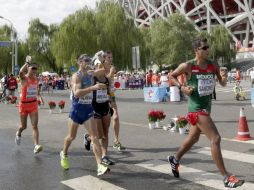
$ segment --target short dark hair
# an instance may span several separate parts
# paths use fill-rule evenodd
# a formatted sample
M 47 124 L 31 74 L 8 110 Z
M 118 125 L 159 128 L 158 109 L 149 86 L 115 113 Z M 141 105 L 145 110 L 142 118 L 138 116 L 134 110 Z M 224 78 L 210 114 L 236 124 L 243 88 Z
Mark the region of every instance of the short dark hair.
M 92 60 L 89 56 L 88 54 L 82 54 L 78 57 L 77 61 L 80 62 L 80 61 L 91 62 Z
M 206 43 L 205 44 L 207 43 L 207 39 L 205 38 L 199 38 L 195 40 L 192 44 L 194 50 L 195 50 L 202 46 L 202 43 Z
M 109 55 L 113 53 L 110 51 L 104 51 L 103 56 L 103 58 L 107 57 Z

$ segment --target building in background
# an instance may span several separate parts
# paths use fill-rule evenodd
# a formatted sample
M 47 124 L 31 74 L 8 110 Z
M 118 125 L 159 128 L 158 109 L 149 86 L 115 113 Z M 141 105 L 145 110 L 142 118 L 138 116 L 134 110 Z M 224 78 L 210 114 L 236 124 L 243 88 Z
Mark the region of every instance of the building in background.
M 252 55 L 254 59 L 254 49 L 251 47 L 254 47 L 253 39 L 254 23 L 254 0 L 116 0 L 123 8 L 128 16 L 133 18 L 135 23 L 136 27 L 149 26 L 156 18 L 161 18 L 166 20 L 170 15 L 178 11 L 182 14 L 189 20 L 193 21 L 195 25 L 196 30 L 200 31 L 203 30 L 211 31 L 211 27 L 214 25 L 222 25 L 226 27 L 232 36 L 234 40 L 239 51 L 239 58 L 245 58 L 245 56 L 252 57 Z

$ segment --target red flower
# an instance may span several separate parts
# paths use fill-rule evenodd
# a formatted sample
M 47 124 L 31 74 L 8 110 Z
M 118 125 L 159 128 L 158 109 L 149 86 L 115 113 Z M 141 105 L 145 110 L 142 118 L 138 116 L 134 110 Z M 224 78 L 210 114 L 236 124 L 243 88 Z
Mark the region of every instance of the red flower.
M 56 103 L 53 101 L 49 101 L 48 104 L 50 108 L 50 109 L 54 109 L 56 107 Z
M 177 121 L 176 122 L 179 128 L 182 128 L 188 124 L 188 120 L 187 117 L 183 116 L 177 116 Z
M 157 120 L 161 120 L 165 119 L 166 116 L 163 111 L 157 110 L 152 110 L 148 112 L 148 118 L 150 122 L 156 122 Z
M 61 100 L 58 104 L 58 105 L 60 109 L 64 109 L 65 103 L 65 101 Z

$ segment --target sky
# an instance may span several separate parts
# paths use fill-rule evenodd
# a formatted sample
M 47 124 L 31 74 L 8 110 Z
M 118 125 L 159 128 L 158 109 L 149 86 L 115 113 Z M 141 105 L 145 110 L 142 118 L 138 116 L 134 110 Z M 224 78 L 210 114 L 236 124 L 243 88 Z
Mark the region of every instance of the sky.
M 18 31 L 18 38 L 23 40 L 27 37 L 27 33 L 29 22 L 32 18 L 39 18 L 41 22 L 46 24 L 59 23 L 70 14 L 74 13 L 75 11 L 87 6 L 92 9 L 94 9 L 97 0 L 0 0 L 0 16 L 10 20 L 13 24 L 14 28 Z M 6 24 L 10 23 L 5 20 L 0 18 L 0 26 Z

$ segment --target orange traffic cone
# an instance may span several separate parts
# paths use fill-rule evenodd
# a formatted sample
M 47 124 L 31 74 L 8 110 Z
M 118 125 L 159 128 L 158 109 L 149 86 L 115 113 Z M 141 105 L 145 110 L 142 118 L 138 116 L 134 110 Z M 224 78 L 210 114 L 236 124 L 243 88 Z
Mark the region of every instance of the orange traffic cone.
M 244 113 L 244 108 L 240 108 L 240 117 L 238 127 L 238 131 L 236 139 L 238 140 L 245 141 L 250 140 L 253 138 L 250 135 L 247 122 L 246 117 Z

